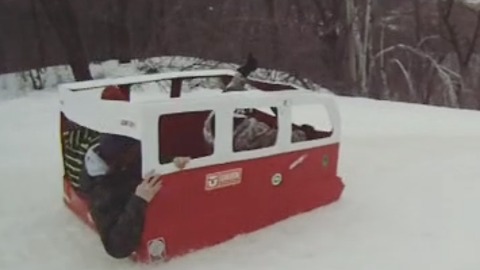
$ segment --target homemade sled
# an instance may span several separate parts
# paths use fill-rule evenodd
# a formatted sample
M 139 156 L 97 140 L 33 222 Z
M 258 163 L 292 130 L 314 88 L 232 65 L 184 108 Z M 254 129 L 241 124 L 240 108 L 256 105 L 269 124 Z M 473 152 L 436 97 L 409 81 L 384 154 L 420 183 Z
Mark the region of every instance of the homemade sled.
M 250 91 L 222 93 L 221 86 L 227 84 L 235 73 L 231 70 L 206 70 L 198 71 L 176 72 L 73 83 L 60 86 L 62 148 L 64 161 L 64 202 L 81 219 L 94 228 L 86 202 L 76 191 L 78 169 L 67 162 L 68 153 L 72 153 L 80 165 L 86 148 L 93 144 L 101 133 L 119 134 L 137 139 L 141 142 L 142 158 L 142 171 L 144 175 L 153 169 L 163 175 L 163 187 L 149 206 L 141 245 L 133 256 L 136 261 L 146 262 L 164 260 L 223 242 L 237 235 L 251 232 L 298 214 L 337 201 L 345 187 L 337 174 L 340 139 L 340 118 L 335 104 L 331 96 L 287 85 L 252 80 L 248 81 Z M 278 130 L 276 142 L 273 146 L 253 150 L 234 152 L 232 145 L 232 136 L 235 109 L 250 109 L 255 117 Z M 206 145 L 203 132 L 204 122 L 210 113 L 215 114 L 214 143 L 212 149 Z M 192 158 L 185 169 L 180 170 L 171 163 L 168 157 L 187 156 Z M 293 130 L 302 130 L 309 139 L 299 142 L 291 142 Z M 305 125 L 299 120 L 308 119 L 325 121 L 317 125 Z

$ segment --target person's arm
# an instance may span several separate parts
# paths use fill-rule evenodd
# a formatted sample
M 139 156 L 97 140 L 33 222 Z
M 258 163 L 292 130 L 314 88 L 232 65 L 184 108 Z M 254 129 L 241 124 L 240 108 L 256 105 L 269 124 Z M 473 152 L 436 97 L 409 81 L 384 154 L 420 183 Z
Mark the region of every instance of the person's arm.
M 143 231 L 145 215 L 147 206 L 148 203 L 144 200 L 136 195 L 132 194 L 124 209 L 117 209 L 108 207 L 108 204 L 114 203 L 116 202 L 102 201 L 100 200 L 93 202 L 91 214 L 96 226 L 106 252 L 111 256 L 115 258 L 124 258 L 130 256 L 140 243 L 141 237 Z
M 159 177 L 147 177 L 137 188 L 134 194 L 131 195 L 125 205 L 120 205 L 112 188 L 105 185 L 98 185 L 92 193 L 91 202 L 91 214 L 101 238 L 102 242 L 107 253 L 114 258 L 125 258 L 132 254 L 137 248 L 140 242 L 143 231 L 146 211 L 148 204 L 161 187 L 161 182 Z M 100 181 L 103 179 L 95 179 Z

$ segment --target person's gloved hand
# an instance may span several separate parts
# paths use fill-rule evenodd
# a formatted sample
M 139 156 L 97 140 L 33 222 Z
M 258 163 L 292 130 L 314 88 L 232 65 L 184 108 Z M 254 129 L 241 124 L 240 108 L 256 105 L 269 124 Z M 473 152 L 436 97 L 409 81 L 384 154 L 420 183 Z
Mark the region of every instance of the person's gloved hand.
M 162 186 L 162 180 L 160 175 L 153 175 L 153 172 L 148 174 L 147 175 L 144 179 L 137 187 L 135 192 L 136 193 L 134 194 L 143 199 L 147 202 L 150 202 L 161 188 Z
M 191 161 L 191 158 L 189 157 L 175 157 L 173 160 L 174 165 L 179 169 L 181 170 L 185 168 L 187 164 Z

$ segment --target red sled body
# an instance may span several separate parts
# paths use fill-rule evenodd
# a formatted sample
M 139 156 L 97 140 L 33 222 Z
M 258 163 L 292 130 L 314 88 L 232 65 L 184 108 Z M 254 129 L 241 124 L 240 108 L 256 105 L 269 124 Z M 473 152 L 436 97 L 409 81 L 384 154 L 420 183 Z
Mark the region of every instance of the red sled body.
M 227 82 L 234 72 L 224 70 L 171 73 L 70 84 L 61 87 L 62 119 L 62 134 L 68 133 L 68 127 L 73 123 L 98 133 L 115 133 L 139 139 L 142 149 L 142 170 L 144 174 L 152 170 L 163 175 L 163 187 L 148 207 L 142 240 L 132 258 L 140 262 L 164 260 L 227 241 L 235 236 L 252 232 L 286 219 L 331 203 L 339 199 L 344 187 L 341 178 L 337 175 L 340 141 L 340 120 L 335 104 L 330 96 L 285 85 L 256 81 L 248 82 L 258 90 L 227 94 L 214 90 L 200 91 L 202 94 L 184 94 L 183 87 L 188 80 L 217 78 Z M 257 118 L 279 131 L 274 146 L 246 151 L 234 151 L 232 145 L 232 132 L 234 109 L 253 108 Z M 169 95 L 156 94 L 134 101 L 130 92 L 123 92 L 125 97 L 104 99 L 105 88 L 111 85 L 141 85 L 169 81 Z M 76 191 L 74 182 L 69 174 L 64 174 L 64 196 L 66 205 L 81 219 L 95 229 L 88 210 L 88 203 Z M 204 123 L 211 112 L 215 114 L 215 138 L 213 150 L 206 146 L 203 134 Z M 320 126 L 312 125 L 307 129 L 309 140 L 298 142 L 291 141 L 292 132 L 305 128 L 301 120 L 307 118 L 321 121 Z M 185 169 L 180 170 L 162 156 L 188 156 L 192 159 Z M 90 104 L 87 108 L 78 106 L 80 101 Z M 327 122 L 329 128 L 319 127 Z

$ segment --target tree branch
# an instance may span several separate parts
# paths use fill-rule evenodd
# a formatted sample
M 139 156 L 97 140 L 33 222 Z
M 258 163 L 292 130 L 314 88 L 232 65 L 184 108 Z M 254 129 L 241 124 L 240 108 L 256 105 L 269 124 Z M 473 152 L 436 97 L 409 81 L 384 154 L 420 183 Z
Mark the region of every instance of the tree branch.
M 409 90 L 409 96 L 413 98 L 415 98 L 416 93 L 414 88 L 412 80 L 410 74 L 400 60 L 396 58 L 393 58 L 395 59 L 389 60 L 394 64 L 395 64 L 399 67 L 403 74 L 407 83 Z
M 478 13 L 477 11 L 476 26 L 473 35 L 472 39 L 470 41 L 469 47 L 463 63 L 463 66 L 467 66 L 468 65 L 473 54 L 476 46 L 480 31 L 480 10 Z

